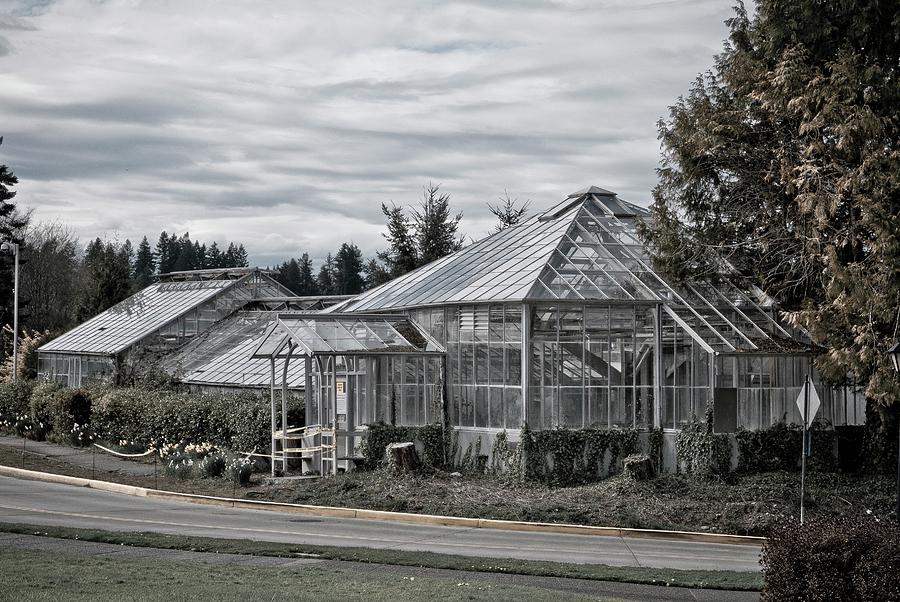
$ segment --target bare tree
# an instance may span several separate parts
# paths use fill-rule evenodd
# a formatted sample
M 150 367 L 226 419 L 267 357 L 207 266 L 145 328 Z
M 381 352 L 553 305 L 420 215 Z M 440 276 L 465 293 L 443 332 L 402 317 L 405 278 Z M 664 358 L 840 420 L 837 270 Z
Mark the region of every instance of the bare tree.
M 488 207 L 491 213 L 497 217 L 499 223 L 495 227 L 495 232 L 499 232 L 505 229 L 518 224 L 525 218 L 531 200 L 527 200 L 519 206 L 519 201 L 510 197 L 508 191 L 504 190 L 504 196 L 499 198 L 500 204 L 495 206 L 488 203 Z

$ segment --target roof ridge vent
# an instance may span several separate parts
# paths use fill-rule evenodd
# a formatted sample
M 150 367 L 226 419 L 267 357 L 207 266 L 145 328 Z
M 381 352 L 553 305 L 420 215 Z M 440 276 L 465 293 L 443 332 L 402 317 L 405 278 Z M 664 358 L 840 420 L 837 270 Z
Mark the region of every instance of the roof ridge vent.
M 539 221 L 544 222 L 553 220 L 567 213 L 575 207 L 586 201 L 591 199 L 600 204 L 604 211 L 611 214 L 615 213 L 608 208 L 607 200 L 615 202 L 616 198 L 616 193 L 592 185 L 579 191 L 568 195 L 565 200 L 546 211 L 540 215 Z

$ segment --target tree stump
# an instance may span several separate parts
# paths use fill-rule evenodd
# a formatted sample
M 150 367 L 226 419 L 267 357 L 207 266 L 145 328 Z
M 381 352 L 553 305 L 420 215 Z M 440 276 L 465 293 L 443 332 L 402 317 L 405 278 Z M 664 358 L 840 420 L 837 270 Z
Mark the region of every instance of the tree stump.
M 389 467 L 393 470 L 399 472 L 409 472 L 419 468 L 420 462 L 413 442 L 400 442 L 387 445 L 386 452 Z
M 638 481 L 644 481 L 652 479 L 655 475 L 653 464 L 649 456 L 642 454 L 634 454 L 625 458 L 623 462 L 623 472 Z

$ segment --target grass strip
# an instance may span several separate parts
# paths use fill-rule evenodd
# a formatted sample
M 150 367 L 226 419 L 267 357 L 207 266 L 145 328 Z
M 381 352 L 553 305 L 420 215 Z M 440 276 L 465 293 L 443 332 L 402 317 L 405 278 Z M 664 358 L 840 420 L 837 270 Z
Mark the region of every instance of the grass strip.
M 747 591 L 760 591 L 763 579 L 759 573 L 729 571 L 666 569 L 643 567 L 621 567 L 593 564 L 574 564 L 546 561 L 479 558 L 448 554 L 353 547 L 325 546 L 162 534 L 145 532 L 123 532 L 14 523 L 0 523 L 0 532 L 107 543 L 130 546 L 215 553 L 222 553 L 293 558 L 314 555 L 325 559 L 391 565 L 479 572 L 582 579 L 693 588 Z

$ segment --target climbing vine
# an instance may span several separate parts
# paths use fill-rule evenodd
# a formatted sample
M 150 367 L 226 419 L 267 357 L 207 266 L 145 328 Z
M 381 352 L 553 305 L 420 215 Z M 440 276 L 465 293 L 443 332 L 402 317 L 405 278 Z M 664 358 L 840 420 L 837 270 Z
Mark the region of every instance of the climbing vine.
M 676 449 L 678 465 L 683 472 L 702 478 L 725 475 L 730 472 L 731 465 L 732 445 L 728 435 L 713 433 L 710 421 L 703 423 L 692 421 L 683 427 L 676 437 Z
M 419 427 L 396 426 L 381 422 L 368 425 L 367 435 L 359 447 L 365 460 L 365 466 L 370 469 L 382 466 L 385 461 L 385 450 L 388 444 L 409 441 L 422 443 L 422 460 L 425 465 L 437 468 L 446 466 L 445 441 L 445 435 L 443 427 L 439 424 L 431 424 Z
M 533 432 L 526 426 L 521 430 L 519 449 L 522 478 L 560 486 L 596 481 L 608 473 L 615 472 L 622 459 L 637 450 L 638 435 L 635 429 L 583 429 L 579 430 L 557 429 Z

